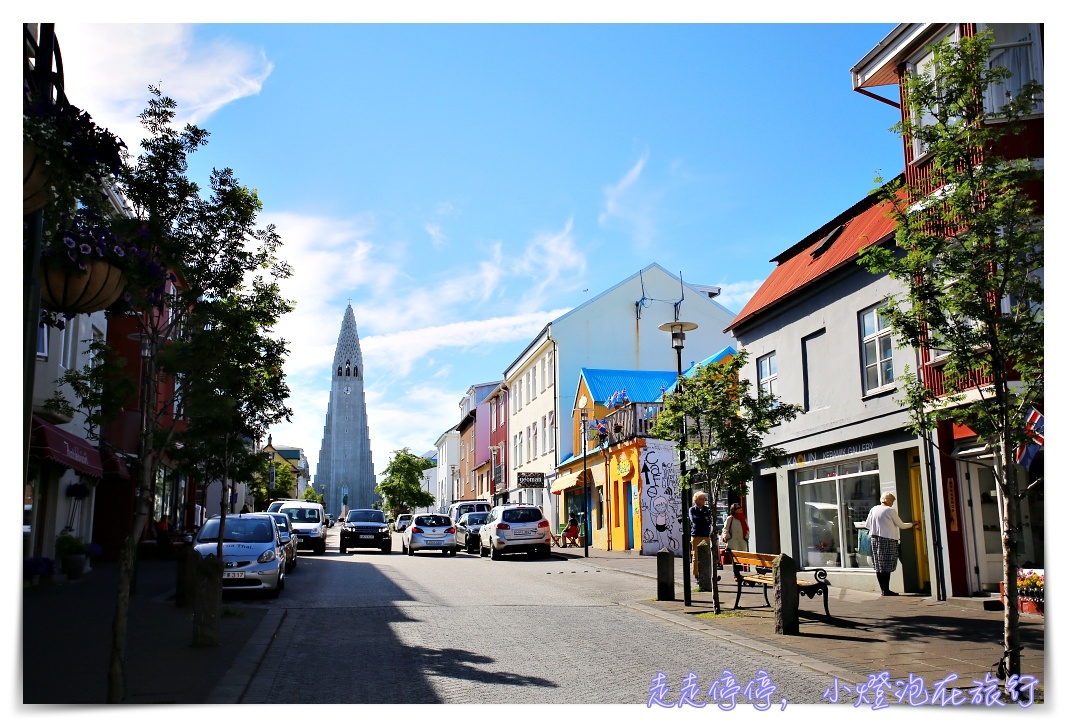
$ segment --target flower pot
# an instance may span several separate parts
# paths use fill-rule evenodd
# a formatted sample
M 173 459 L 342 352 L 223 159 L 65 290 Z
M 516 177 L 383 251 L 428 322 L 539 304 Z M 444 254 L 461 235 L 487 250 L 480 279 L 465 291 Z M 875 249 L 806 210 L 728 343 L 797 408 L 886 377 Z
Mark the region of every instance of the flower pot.
M 51 268 L 42 268 L 40 273 L 41 295 L 41 307 L 47 310 L 63 313 L 88 313 L 103 310 L 113 303 L 122 293 L 125 283 L 125 277 L 120 269 L 101 261 L 93 261 L 86 272 L 77 272 Z
M 37 155 L 34 145 L 24 140 L 24 215 L 37 211 L 47 202 L 51 193 L 47 186 L 48 178 L 48 172 L 43 158 Z
M 68 554 L 62 558 L 62 572 L 70 579 L 80 579 L 84 572 L 87 558 L 86 554 Z

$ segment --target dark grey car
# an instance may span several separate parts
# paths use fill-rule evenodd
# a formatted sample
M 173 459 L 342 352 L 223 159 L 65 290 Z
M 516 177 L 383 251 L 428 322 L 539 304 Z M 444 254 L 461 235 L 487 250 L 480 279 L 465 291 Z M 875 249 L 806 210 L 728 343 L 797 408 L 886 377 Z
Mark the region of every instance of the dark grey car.
M 480 529 L 486 522 L 489 513 L 483 512 L 470 512 L 461 516 L 457 524 L 456 542 L 458 547 L 462 548 L 468 553 L 475 553 L 479 547 Z

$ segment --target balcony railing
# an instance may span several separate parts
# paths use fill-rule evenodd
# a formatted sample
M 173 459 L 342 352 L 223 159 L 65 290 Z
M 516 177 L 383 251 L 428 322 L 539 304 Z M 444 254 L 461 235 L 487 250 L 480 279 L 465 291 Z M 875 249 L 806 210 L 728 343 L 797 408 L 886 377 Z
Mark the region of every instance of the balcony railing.
M 662 403 L 648 403 L 631 403 L 611 412 L 606 416 L 607 444 L 612 445 L 619 444 L 637 438 L 649 437 L 649 432 L 655 422 L 656 417 L 662 409 Z M 599 442 L 596 429 L 591 428 L 592 441 Z

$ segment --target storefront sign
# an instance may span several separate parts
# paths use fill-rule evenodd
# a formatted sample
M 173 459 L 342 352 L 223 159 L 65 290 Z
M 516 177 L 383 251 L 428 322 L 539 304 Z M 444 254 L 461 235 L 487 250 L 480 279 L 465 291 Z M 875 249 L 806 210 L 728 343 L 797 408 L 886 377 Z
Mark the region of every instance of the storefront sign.
M 825 450 L 816 450 L 803 453 L 799 453 L 789 456 L 787 460 L 787 465 L 803 465 L 836 458 L 859 455 L 874 450 L 874 441 L 870 441 L 848 445 L 832 447 Z
M 517 474 L 517 483 L 519 488 L 540 488 L 544 487 L 544 473 L 521 473 L 523 472 Z
M 947 508 L 948 510 L 947 517 L 949 531 L 959 531 L 959 526 L 957 504 L 957 491 L 955 478 L 949 476 L 946 480 L 947 499 Z

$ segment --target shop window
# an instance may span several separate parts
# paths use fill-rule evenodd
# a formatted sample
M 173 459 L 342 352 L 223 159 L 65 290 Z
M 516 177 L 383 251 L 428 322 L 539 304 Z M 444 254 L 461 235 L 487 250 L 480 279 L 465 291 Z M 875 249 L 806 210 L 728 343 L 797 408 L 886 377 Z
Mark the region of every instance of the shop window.
M 839 566 L 850 568 L 868 568 L 872 566 L 870 557 L 858 554 L 858 524 L 862 525 L 870 509 L 879 503 L 881 493 L 877 458 L 871 457 L 798 470 L 793 474 L 797 492 L 798 560 L 804 567 Z

